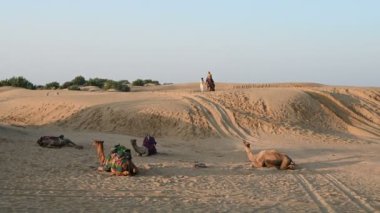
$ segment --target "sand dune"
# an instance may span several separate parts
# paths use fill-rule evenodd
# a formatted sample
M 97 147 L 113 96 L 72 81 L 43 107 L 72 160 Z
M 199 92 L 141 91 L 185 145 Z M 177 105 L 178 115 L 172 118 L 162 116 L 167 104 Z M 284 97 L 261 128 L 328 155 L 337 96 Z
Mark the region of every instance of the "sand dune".
M 94 91 L 41 90 L 35 91 L 5 87 L 0 88 L 0 125 L 1 192 L 0 211 L 32 211 L 47 210 L 76 211 L 128 208 L 143 212 L 160 211 L 228 211 L 251 212 L 256 210 L 273 212 L 294 211 L 332 212 L 336 211 L 373 212 L 380 210 L 380 170 L 378 153 L 380 149 L 380 88 L 336 87 L 310 83 L 264 84 L 217 84 L 217 92 L 199 92 L 198 83 L 159 86 L 135 87 L 128 93 Z M 148 133 L 158 137 L 160 155 L 147 158 L 133 157 L 142 171 L 141 175 L 132 178 L 112 177 L 95 171 L 97 161 L 95 151 L 89 143 L 96 138 L 106 140 L 106 150 L 119 143 L 130 146 L 129 140 L 136 137 L 141 144 L 141 137 Z M 297 171 L 278 171 L 274 169 L 250 169 L 241 143 L 243 139 L 250 141 L 256 151 L 268 148 L 275 148 L 290 155 L 300 165 Z M 83 146 L 85 150 L 63 149 L 43 149 L 34 144 L 39 136 L 63 134 Z M 194 161 L 205 162 L 209 167 L 205 169 L 193 169 Z
M 291 87 L 285 84 L 284 88 L 275 87 L 242 89 L 226 89 L 214 93 L 182 92 L 184 88 L 178 86 L 176 92 L 155 91 L 135 93 L 80 92 L 62 91 L 43 91 L 9 90 L 2 93 L 3 101 L 0 119 L 3 123 L 26 126 L 31 125 L 54 125 L 68 128 L 111 132 L 139 136 L 149 133 L 159 136 L 177 136 L 187 139 L 212 136 L 245 138 L 257 136 L 260 132 L 277 134 L 291 132 L 310 133 L 337 134 L 343 135 L 347 138 L 354 136 L 380 137 L 380 113 L 379 109 L 380 91 L 376 89 L 316 87 L 299 86 Z M 185 88 L 195 88 L 187 84 Z

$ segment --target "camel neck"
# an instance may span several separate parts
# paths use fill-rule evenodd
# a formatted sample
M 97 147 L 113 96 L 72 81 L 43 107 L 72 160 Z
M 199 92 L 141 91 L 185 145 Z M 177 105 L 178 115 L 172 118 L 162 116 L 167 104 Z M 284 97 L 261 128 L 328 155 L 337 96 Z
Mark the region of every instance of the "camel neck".
M 252 150 L 250 148 L 246 147 L 244 147 L 247 154 L 249 160 L 251 161 L 255 161 L 255 155 L 254 155 Z

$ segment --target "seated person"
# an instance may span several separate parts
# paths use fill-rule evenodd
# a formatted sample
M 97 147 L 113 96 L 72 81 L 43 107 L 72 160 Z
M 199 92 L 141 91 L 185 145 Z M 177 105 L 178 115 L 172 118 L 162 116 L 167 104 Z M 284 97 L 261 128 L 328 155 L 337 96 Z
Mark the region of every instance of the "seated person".
M 156 146 L 157 142 L 156 142 L 154 137 L 149 135 L 149 134 L 144 138 L 143 145 L 143 146 L 147 148 L 148 152 L 148 155 L 152 155 L 157 153 Z

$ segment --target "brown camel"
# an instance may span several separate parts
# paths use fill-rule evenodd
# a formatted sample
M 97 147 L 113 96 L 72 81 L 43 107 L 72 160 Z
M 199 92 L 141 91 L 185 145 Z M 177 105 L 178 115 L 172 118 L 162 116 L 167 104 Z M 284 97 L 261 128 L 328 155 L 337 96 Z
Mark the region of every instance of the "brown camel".
M 243 140 L 244 147 L 247 154 L 248 158 L 251 162 L 251 166 L 256 168 L 265 167 L 275 167 L 282 170 L 291 169 L 291 170 L 295 169 L 296 163 L 287 155 L 279 152 L 275 150 L 265 150 L 261 151 L 257 154 L 253 154 L 252 150 L 250 148 L 250 143 L 247 142 Z
M 103 166 L 105 164 L 106 158 L 104 152 L 104 141 L 96 140 L 94 140 L 93 143 L 94 147 L 95 146 L 97 154 L 98 154 L 98 157 L 100 166 Z

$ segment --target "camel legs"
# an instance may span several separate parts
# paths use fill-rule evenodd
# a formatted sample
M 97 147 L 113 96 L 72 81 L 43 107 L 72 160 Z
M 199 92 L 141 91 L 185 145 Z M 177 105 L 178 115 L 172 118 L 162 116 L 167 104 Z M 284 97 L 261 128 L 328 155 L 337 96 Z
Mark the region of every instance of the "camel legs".
M 260 163 L 256 161 L 251 161 L 251 167 L 254 168 L 258 168 L 265 167 L 264 163 L 265 164 L 266 163 L 262 162 Z

